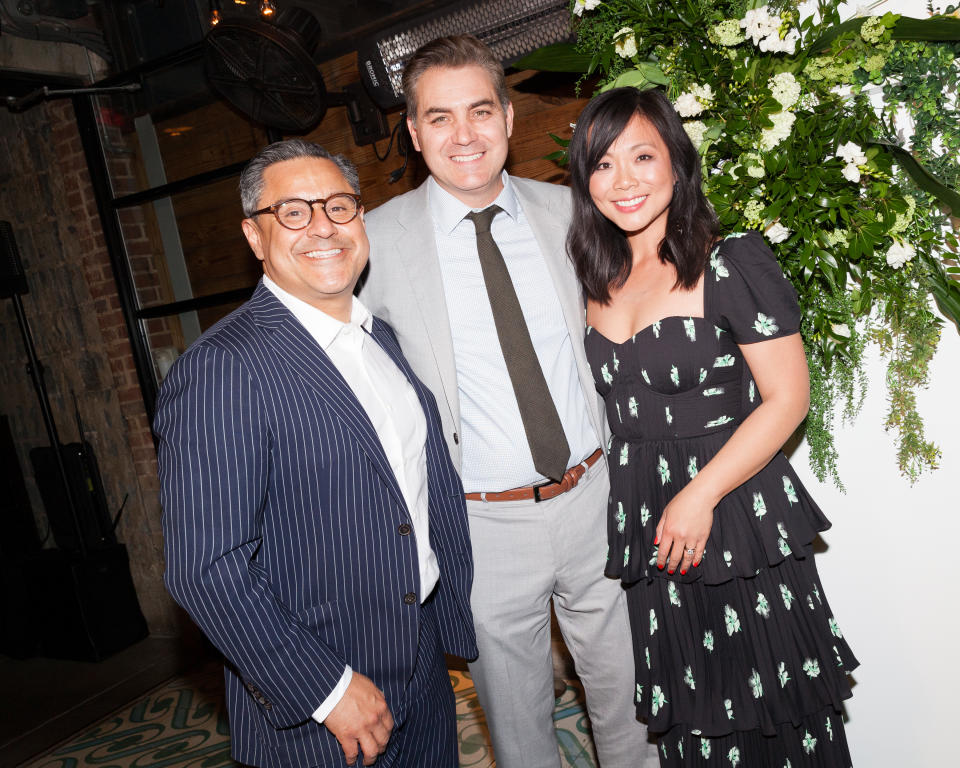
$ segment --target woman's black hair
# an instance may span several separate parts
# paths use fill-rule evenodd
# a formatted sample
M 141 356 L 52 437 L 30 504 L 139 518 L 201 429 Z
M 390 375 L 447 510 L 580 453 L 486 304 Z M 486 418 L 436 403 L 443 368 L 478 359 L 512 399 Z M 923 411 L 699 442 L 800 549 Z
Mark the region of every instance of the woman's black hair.
M 631 87 L 609 90 L 591 100 L 579 117 L 568 151 L 573 197 L 573 219 L 567 238 L 567 249 L 588 298 L 604 304 L 610 301 L 610 288 L 620 288 L 629 276 L 632 266 L 632 253 L 625 233 L 598 210 L 590 195 L 590 178 L 604 154 L 636 114 L 655 127 L 667 148 L 676 182 L 669 208 L 665 236 L 657 248 L 661 262 L 674 264 L 677 274 L 676 286 L 689 290 L 695 287 L 705 267 L 708 251 L 720 229 L 716 216 L 702 191 L 701 165 L 699 155 L 686 133 L 679 117 L 667 97 L 657 89 L 642 90 Z

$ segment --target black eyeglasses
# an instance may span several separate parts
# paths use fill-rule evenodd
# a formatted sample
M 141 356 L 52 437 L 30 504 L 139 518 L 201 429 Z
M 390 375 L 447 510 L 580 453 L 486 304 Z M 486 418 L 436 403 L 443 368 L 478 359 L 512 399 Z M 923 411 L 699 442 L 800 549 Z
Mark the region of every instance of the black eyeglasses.
M 355 219 L 362 206 L 360 195 L 352 193 L 337 193 L 325 199 L 306 200 L 295 198 L 279 202 L 262 209 L 252 212 L 250 216 L 272 213 L 280 224 L 289 230 L 298 230 L 306 228 L 312 222 L 313 206 L 319 203 L 327 217 L 335 224 L 346 224 Z

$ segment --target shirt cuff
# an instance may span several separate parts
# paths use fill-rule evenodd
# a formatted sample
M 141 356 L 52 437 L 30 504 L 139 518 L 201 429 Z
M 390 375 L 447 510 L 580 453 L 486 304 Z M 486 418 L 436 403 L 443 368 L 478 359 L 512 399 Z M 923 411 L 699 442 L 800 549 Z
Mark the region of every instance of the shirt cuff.
M 326 718 L 340 701 L 345 693 L 352 679 L 352 668 L 347 665 L 343 674 L 335 688 L 333 690 L 313 714 L 312 718 L 319 723 L 323 723 Z

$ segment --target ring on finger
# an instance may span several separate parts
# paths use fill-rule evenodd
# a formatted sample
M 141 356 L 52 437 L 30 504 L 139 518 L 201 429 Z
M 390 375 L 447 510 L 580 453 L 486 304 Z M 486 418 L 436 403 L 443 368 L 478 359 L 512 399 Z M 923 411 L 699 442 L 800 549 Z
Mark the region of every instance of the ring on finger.
M 687 549 L 686 550 L 686 554 L 691 555 L 691 556 L 695 554 L 695 548 L 689 548 Z

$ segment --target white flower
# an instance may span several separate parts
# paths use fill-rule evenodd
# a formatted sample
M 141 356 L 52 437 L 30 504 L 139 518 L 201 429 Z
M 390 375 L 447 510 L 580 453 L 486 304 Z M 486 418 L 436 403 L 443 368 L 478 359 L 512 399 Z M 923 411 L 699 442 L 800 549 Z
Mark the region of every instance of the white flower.
M 783 109 L 788 109 L 798 102 L 802 89 L 791 72 L 782 72 L 769 79 L 768 86 L 771 91 L 773 98 L 780 103 Z
M 851 335 L 849 326 L 846 324 L 841 324 L 833 323 L 831 325 L 831 329 L 835 335 L 845 338 L 850 338 Z
M 614 45 L 616 53 L 623 58 L 629 58 L 637 54 L 638 50 L 634 33 L 632 27 L 624 27 L 614 34 Z
M 742 164 L 746 167 L 748 176 L 755 178 L 763 178 L 765 175 L 765 170 L 761 156 L 757 153 L 753 152 L 749 152 L 742 155 L 740 159 Z
M 895 242 L 889 249 L 886 255 L 887 264 L 895 269 L 902 267 L 903 265 L 913 259 L 916 253 L 914 248 L 908 244 Z
M 692 117 L 700 114 L 703 110 L 703 106 L 693 93 L 687 92 L 680 95 L 673 106 L 681 117 Z
M 795 120 L 795 115 L 788 111 L 781 111 L 771 114 L 770 118 L 774 125 L 770 128 L 761 130 L 760 147 L 763 151 L 768 151 L 780 143 L 790 135 L 792 131 L 792 127 Z
M 775 221 L 765 232 L 765 235 L 770 242 L 770 243 L 775 244 L 785 241 L 790 234 L 790 230 L 784 226 L 779 221 Z
M 761 51 L 793 55 L 796 51 L 796 47 L 800 37 L 798 30 L 792 29 L 781 39 L 778 31 L 773 32 L 761 41 L 758 46 Z
M 683 123 L 683 127 L 695 148 L 699 149 L 701 147 L 707 127 L 702 121 L 689 121 Z
M 780 51 L 789 55 L 792 55 L 796 52 L 797 44 L 800 40 L 800 32 L 796 29 L 790 29 L 781 42 L 781 47 Z
M 706 84 L 701 86 L 695 84 L 691 90 L 693 94 L 705 107 L 709 107 L 714 100 L 715 96 L 710 85 Z
M 855 164 L 847 164 L 841 172 L 844 177 L 849 181 L 856 183 L 860 182 L 861 175 L 859 170 Z
M 842 159 L 846 164 L 863 165 L 868 161 L 860 146 L 852 142 L 846 142 L 845 144 L 838 146 L 836 157 Z
M 578 16 L 582 16 L 583 12 L 595 9 L 601 4 L 601 0 L 575 0 L 573 12 Z
M 762 39 L 778 32 L 781 21 L 780 16 L 770 16 L 767 5 L 757 8 L 747 10 L 743 19 L 740 20 L 740 27 L 744 29 L 747 37 L 751 38 L 754 44 L 758 45 Z

